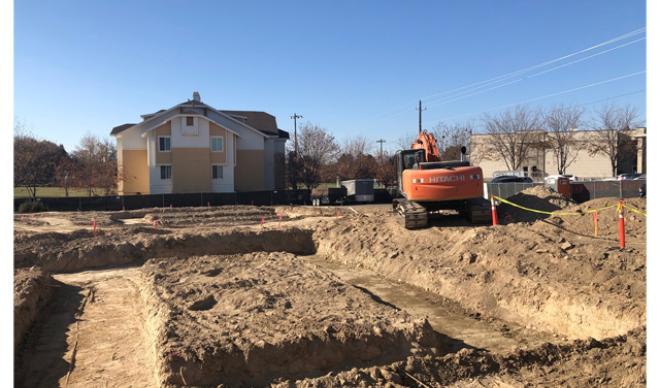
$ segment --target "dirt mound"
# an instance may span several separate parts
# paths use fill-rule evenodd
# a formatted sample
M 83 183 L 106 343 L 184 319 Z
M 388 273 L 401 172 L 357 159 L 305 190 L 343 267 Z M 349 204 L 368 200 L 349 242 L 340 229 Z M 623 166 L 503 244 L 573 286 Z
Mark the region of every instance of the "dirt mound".
M 225 384 L 236 386 L 264 385 L 275 379 L 317 375 L 332 370 L 404 359 L 413 348 L 433 345 L 435 336 L 427 322 L 415 322 L 404 312 L 376 302 L 367 294 L 307 264 L 299 258 L 285 253 L 260 253 L 240 256 L 211 256 L 149 260 L 142 270 L 153 288 L 154 299 L 163 303 L 167 318 L 160 327 L 162 380 L 164 384 L 202 386 Z
M 523 322 L 531 328 L 573 338 L 595 337 L 602 338 L 620 334 L 644 324 L 645 310 L 645 252 L 633 246 L 621 252 L 613 242 L 572 235 L 559 227 L 546 223 L 518 224 L 496 227 L 445 227 L 422 230 L 411 233 L 404 230 L 395 217 L 361 215 L 339 219 L 317 229 L 318 253 L 331 260 L 360 268 L 366 268 L 388 278 L 412 284 L 458 302 L 467 309 L 508 321 Z
M 564 209 L 568 212 L 575 212 L 583 214 L 578 216 L 561 216 L 551 221 L 556 223 L 558 222 L 566 228 L 572 231 L 589 235 L 594 235 L 594 229 L 595 225 L 592 210 L 598 210 L 598 237 L 603 238 L 618 239 L 618 217 L 617 206 L 619 201 L 618 198 L 600 198 Z M 641 241 L 646 240 L 646 216 L 625 208 L 624 214 L 625 224 L 626 238 Z M 646 213 L 646 198 L 631 198 L 625 200 L 625 204 Z
M 19 268 L 37 266 L 49 272 L 69 272 L 131 264 L 140 264 L 147 259 L 157 257 L 167 257 L 175 254 L 181 257 L 209 254 L 233 254 L 263 251 L 267 252 L 280 251 L 298 254 L 309 254 L 315 251 L 311 230 L 288 226 L 276 229 L 252 228 L 228 228 L 215 232 L 207 230 L 195 232 L 187 231 L 169 232 L 137 227 L 98 231 L 96 236 L 86 230 L 73 233 L 15 234 L 14 265 Z
M 521 386 L 523 382 L 531 386 L 643 386 L 645 382 L 645 370 L 646 340 L 645 329 L 639 329 L 621 336 L 599 341 L 590 339 L 559 345 L 547 343 L 536 348 L 504 354 L 495 354 L 477 350 L 465 349 L 447 356 L 410 356 L 404 361 L 378 367 L 354 369 L 313 379 L 284 382 L 273 386 L 282 388 L 294 385 L 299 387 L 372 386 L 441 386 L 464 387 L 487 386 Z
M 506 199 L 515 204 L 532 209 L 547 212 L 559 211 L 575 203 L 567 198 L 543 185 L 538 185 L 526 189 Z M 502 203 L 497 206 L 498 211 L 498 215 L 502 224 L 514 222 L 531 222 L 549 217 L 545 214 L 531 212 L 505 203 Z
M 22 341 L 24 336 L 31 326 L 41 310 L 48 302 L 53 294 L 54 290 L 57 286 L 57 282 L 44 272 L 37 268 L 30 269 L 19 269 L 14 272 L 14 342 L 15 350 Z

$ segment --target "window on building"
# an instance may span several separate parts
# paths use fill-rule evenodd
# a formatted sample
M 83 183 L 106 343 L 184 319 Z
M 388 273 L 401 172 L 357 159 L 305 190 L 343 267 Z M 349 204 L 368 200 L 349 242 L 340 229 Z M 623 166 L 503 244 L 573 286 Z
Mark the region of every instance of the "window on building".
M 160 168 L 160 179 L 163 180 L 167 180 L 171 179 L 172 175 L 172 166 L 170 165 L 161 165 Z
M 219 165 L 212 165 L 212 179 L 222 179 L 223 177 L 223 166 Z
M 171 149 L 171 138 L 168 136 L 163 136 L 158 138 L 159 140 L 159 151 L 162 152 L 169 152 Z
M 224 150 L 224 138 L 220 136 L 214 137 L 216 136 L 212 137 L 211 138 L 211 150 L 214 152 L 223 152 Z
M 189 126 L 194 126 L 194 117 L 192 116 L 186 116 L 186 125 Z

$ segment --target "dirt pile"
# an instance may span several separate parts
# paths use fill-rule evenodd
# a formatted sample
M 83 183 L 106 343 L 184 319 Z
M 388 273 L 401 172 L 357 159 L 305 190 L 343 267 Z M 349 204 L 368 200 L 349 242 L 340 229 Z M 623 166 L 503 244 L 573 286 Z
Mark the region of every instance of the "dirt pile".
M 533 349 L 521 350 L 505 354 L 497 354 L 471 349 L 463 349 L 456 353 L 443 356 L 409 356 L 406 360 L 379 367 L 361 368 L 311 379 L 284 382 L 273 386 L 282 388 L 292 386 L 308 388 L 319 387 L 353 386 L 358 387 L 385 386 L 430 386 L 472 387 L 481 386 L 571 386 L 577 387 L 592 386 L 643 386 L 645 382 L 646 335 L 644 329 L 638 329 L 624 335 L 601 341 L 590 339 L 559 345 L 548 343 Z
M 543 185 L 538 185 L 526 189 L 506 199 L 515 204 L 532 209 L 547 212 L 559 211 L 575 203 L 560 194 Z M 548 215 L 526 211 L 506 203 L 502 203 L 497 206 L 500 222 L 504 224 L 514 222 L 532 222 L 538 220 L 547 218 Z
M 130 264 L 140 264 L 148 258 L 170 256 L 174 254 L 184 257 L 208 254 L 231 254 L 264 251 L 266 252 L 281 251 L 299 254 L 309 254 L 315 251 L 311 230 L 290 226 L 274 229 L 241 227 L 223 229 L 214 232 L 210 229 L 195 232 L 148 228 L 135 226 L 119 229 L 98 231 L 96 235 L 87 230 L 80 230 L 70 233 L 57 233 L 53 232 L 40 234 L 15 233 L 15 266 L 19 268 L 37 265 L 44 270 L 52 272 L 69 272 Z
M 602 198 L 585 202 L 581 204 L 572 206 L 565 209 L 566 212 L 576 212 L 582 214 L 577 216 L 569 215 L 550 218 L 550 222 L 557 223 L 568 230 L 589 235 L 594 235 L 594 219 L 592 210 L 598 210 L 598 236 L 602 238 L 618 239 L 618 216 L 617 207 L 619 200 L 615 198 Z M 646 239 L 646 217 L 632 210 L 624 209 L 626 238 L 642 242 Z M 625 200 L 625 205 L 646 213 L 646 198 L 630 198 Z
M 165 317 L 160 328 L 160 369 L 164 384 L 203 386 L 225 384 L 232 386 L 264 385 L 278 378 L 292 378 L 323 374 L 328 371 L 404 359 L 411 351 L 416 352 L 435 343 L 435 334 L 426 322 L 415 322 L 404 312 L 376 302 L 365 293 L 309 265 L 302 259 L 286 253 L 259 253 L 239 256 L 204 256 L 200 257 L 151 259 L 141 269 L 153 288 L 153 299 L 164 305 L 158 314 Z
M 599 339 L 624 333 L 645 323 L 645 252 L 632 246 L 621 252 L 612 242 L 567 234 L 562 229 L 548 223 L 518 224 L 496 227 L 446 227 L 423 230 L 412 233 L 405 231 L 393 217 L 362 215 L 342 219 L 318 228 L 315 237 L 318 244 L 318 253 L 328 258 L 348 265 L 371 270 L 383 276 L 417 286 L 458 302 L 465 308 L 508 321 L 523 322 L 535 330 L 548 331 L 570 338 L 594 337 Z
M 28 268 L 26 269 L 19 269 L 14 272 L 14 345 L 16 350 L 18 346 L 23 340 L 24 336 L 37 317 L 39 313 L 50 300 L 58 283 L 41 270 L 37 268 Z

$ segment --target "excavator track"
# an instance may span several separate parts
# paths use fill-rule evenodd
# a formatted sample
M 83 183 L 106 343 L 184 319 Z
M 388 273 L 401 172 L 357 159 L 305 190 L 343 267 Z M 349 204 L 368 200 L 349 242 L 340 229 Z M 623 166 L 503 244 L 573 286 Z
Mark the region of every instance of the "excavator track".
M 428 213 L 426 209 L 420 205 L 414 202 L 408 201 L 404 199 L 399 199 L 395 204 L 394 211 L 401 215 L 401 224 L 407 229 L 418 229 L 428 227 Z
M 428 226 L 429 214 L 427 209 L 421 205 L 413 201 L 409 201 L 405 199 L 396 199 L 393 204 L 393 211 L 401 216 L 400 219 L 401 224 L 407 229 L 420 229 Z M 464 207 L 459 209 L 462 215 L 472 224 L 487 224 L 491 222 L 490 205 L 485 199 L 479 198 L 466 201 Z

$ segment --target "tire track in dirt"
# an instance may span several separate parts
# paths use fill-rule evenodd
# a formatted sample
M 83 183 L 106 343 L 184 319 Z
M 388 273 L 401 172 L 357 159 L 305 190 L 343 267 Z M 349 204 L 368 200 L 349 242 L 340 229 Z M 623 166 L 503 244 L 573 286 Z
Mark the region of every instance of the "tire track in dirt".
M 333 273 L 346 282 L 370 294 L 374 300 L 403 310 L 415 317 L 422 318 L 426 317 L 435 331 L 450 338 L 452 347 L 451 352 L 456 351 L 464 347 L 482 349 L 494 352 L 506 352 L 525 346 L 536 346 L 556 339 L 552 334 L 533 332 L 512 324 L 498 321 L 489 322 L 470 315 L 449 301 L 443 300 L 436 295 L 405 283 L 399 283 L 384 278 L 365 269 L 358 269 L 342 265 L 337 262 L 327 260 L 320 256 L 305 256 L 307 260 L 316 266 Z
M 43 321 L 38 323 L 22 356 L 24 374 L 19 382 L 24 387 L 52 386 L 69 387 L 152 387 L 157 385 L 155 371 L 155 350 L 144 328 L 145 317 L 139 291 L 139 271 L 136 267 L 101 271 L 90 271 L 71 274 L 52 276 L 64 284 L 56 296 L 50 313 L 43 314 Z

